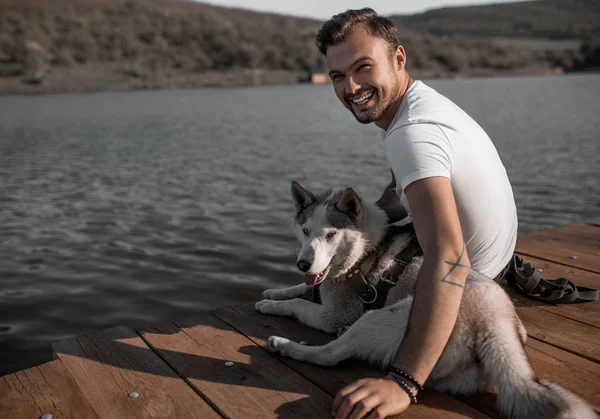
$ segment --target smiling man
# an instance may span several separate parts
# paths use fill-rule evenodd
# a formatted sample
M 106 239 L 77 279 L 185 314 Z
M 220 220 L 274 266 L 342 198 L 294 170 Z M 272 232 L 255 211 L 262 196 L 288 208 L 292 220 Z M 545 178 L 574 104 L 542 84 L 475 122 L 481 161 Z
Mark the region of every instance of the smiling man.
M 468 270 L 473 269 L 497 280 L 501 279 L 513 254 L 517 235 L 517 214 L 511 186 L 506 171 L 490 138 L 474 120 L 456 105 L 421 81 L 415 81 L 406 70 L 407 57 L 395 25 L 388 19 L 377 15 L 372 9 L 347 10 L 325 22 L 316 37 L 317 46 L 325 57 L 336 95 L 361 124 L 373 123 L 381 129 L 386 153 L 394 178 L 378 202 L 393 222 L 407 214 L 412 217 L 416 233 L 424 254 L 424 263 L 418 277 L 409 328 L 388 376 L 383 379 L 363 379 L 343 388 L 334 399 L 333 412 L 336 418 L 373 418 L 399 414 L 417 399 L 420 386 L 424 383 L 440 357 L 456 321 Z

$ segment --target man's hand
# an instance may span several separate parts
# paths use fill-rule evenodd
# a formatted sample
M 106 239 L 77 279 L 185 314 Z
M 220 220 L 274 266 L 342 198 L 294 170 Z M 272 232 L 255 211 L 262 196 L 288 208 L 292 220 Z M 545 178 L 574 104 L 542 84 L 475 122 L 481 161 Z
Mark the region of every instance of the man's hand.
M 385 378 L 381 379 L 369 378 L 359 380 L 349 385 L 338 392 L 334 401 L 332 408 L 332 414 L 337 419 L 358 419 L 365 418 L 369 419 L 382 418 L 399 414 L 405 411 L 409 406 L 411 402 L 407 393 L 401 389 L 397 383 L 391 379 Z

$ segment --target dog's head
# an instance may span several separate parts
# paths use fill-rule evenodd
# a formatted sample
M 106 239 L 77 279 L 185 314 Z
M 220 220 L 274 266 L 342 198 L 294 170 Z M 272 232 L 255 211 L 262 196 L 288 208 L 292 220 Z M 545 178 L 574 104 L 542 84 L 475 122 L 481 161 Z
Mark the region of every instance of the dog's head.
M 320 195 L 316 195 L 305 189 L 298 183 L 294 181 L 291 185 L 291 191 L 296 210 L 296 215 L 294 221 L 294 231 L 303 245 L 297 259 L 297 265 L 299 270 L 306 274 L 306 284 L 312 286 L 322 281 L 329 275 L 335 278 L 349 269 L 360 257 L 364 252 L 368 242 L 364 229 L 365 207 L 362 201 L 355 191 L 351 188 L 334 192 L 328 191 Z

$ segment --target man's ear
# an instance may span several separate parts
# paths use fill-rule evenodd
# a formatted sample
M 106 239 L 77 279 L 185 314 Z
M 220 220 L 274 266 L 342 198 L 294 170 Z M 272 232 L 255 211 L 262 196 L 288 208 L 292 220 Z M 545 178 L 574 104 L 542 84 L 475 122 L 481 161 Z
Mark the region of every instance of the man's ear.
M 399 71 L 401 71 L 405 69 L 407 62 L 407 58 L 406 53 L 402 45 L 399 45 L 394 53 L 394 57 L 395 63 Z
M 315 196 L 310 192 L 303 188 L 300 184 L 295 181 L 291 181 L 291 191 L 292 197 L 294 201 L 297 213 L 300 213 L 305 208 L 311 204 L 316 201 Z
M 359 225 L 362 221 L 364 213 L 362 201 L 355 191 L 351 188 L 346 188 L 343 192 L 336 206 L 338 210 L 346 214 L 353 220 L 356 225 Z

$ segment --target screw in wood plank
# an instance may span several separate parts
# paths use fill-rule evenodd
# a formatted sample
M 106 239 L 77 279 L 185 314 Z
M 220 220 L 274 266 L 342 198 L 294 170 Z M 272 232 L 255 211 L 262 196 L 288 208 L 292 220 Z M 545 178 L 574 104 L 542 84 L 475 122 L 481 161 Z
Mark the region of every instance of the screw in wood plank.
M 136 398 L 139 397 L 139 393 L 137 392 L 132 392 L 127 395 L 132 398 Z
M 230 367 L 234 365 L 234 363 L 230 361 L 226 361 L 228 362 L 225 362 L 225 366 Z
M 577 256 L 572 255 L 568 257 L 571 259 L 577 259 Z
M 53 415 L 51 414 L 44 414 L 39 418 L 42 419 L 52 419 L 53 417 Z

